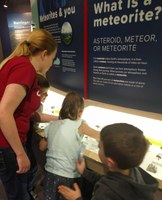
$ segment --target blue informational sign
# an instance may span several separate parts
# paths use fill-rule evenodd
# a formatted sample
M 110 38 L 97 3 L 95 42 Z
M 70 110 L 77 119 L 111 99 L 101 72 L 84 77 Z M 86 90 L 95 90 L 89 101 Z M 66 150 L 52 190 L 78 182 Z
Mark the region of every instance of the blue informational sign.
M 92 1 L 88 1 L 89 10 L 89 51 L 88 88 L 89 94 L 88 98 L 114 105 L 116 105 L 148 111 L 159 113 L 162 113 L 162 0 L 144 0 L 140 1 L 132 0 L 120 0 L 116 1 L 110 0 L 94 0 Z
M 39 12 L 40 28 L 43 28 L 51 32 L 55 38 L 58 44 L 58 49 L 56 57 L 53 67 L 47 72 L 47 76 L 49 81 L 51 85 L 62 90 L 66 91 L 70 90 L 74 90 L 83 95 L 83 46 L 83 0 L 74 1 L 76 0 L 58 0 L 54 1 L 48 0 L 39 0 L 38 3 Z

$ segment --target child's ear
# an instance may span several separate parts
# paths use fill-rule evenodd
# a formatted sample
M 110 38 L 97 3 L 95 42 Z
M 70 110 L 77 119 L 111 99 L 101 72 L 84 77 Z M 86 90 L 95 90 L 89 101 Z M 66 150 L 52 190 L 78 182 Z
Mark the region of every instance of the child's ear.
M 82 115 L 83 111 L 80 111 L 78 114 L 78 118 L 80 118 Z
M 117 165 L 117 163 L 109 157 L 107 159 L 107 166 L 110 168 L 115 168 Z

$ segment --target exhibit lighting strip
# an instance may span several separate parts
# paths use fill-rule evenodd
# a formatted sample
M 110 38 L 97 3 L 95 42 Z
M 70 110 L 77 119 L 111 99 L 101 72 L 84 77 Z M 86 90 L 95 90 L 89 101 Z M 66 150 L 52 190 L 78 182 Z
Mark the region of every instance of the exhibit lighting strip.
M 101 130 L 104 126 L 115 123 L 128 123 L 133 125 L 142 130 L 145 136 L 149 141 L 152 144 L 162 147 L 162 136 L 161 132 L 162 128 L 162 121 L 140 116 L 117 111 L 103 108 L 95 106 L 89 106 L 85 108 L 82 118 L 86 120 L 89 125 L 96 129 Z

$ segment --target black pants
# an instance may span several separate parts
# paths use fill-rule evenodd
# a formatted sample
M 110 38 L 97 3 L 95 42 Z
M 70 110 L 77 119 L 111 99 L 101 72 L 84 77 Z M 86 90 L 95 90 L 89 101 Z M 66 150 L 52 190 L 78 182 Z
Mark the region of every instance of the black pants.
M 79 187 L 81 184 L 81 178 L 68 178 L 53 174 L 49 172 L 46 172 L 45 181 L 45 199 L 48 200 L 65 200 L 65 198 L 61 195 L 58 193 L 58 186 L 60 185 L 64 185 L 68 187 L 73 188 L 73 184 L 74 182 L 78 183 Z
M 18 167 L 15 153 L 13 151 L 11 148 L 0 148 L 0 177 L 4 186 L 8 200 L 30 200 L 29 193 L 28 195 L 27 188 L 27 173 L 23 174 L 17 174 L 16 172 L 18 169 Z

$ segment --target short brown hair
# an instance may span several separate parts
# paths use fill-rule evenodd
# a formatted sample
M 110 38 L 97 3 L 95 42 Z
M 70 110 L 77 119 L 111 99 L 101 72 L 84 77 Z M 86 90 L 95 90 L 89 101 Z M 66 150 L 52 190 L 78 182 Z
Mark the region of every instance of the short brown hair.
M 147 151 L 148 147 L 148 142 L 145 138 L 142 131 L 136 127 L 132 125 L 125 123 L 117 123 L 115 124 L 109 125 L 105 127 L 101 130 L 101 133 L 100 138 L 103 144 L 104 152 L 106 157 L 109 157 L 115 161 L 120 169 L 127 169 L 138 166 L 140 165 Z
M 49 89 L 50 85 L 46 77 L 41 74 L 37 74 L 38 84 L 41 90 L 42 88 L 45 89 Z

